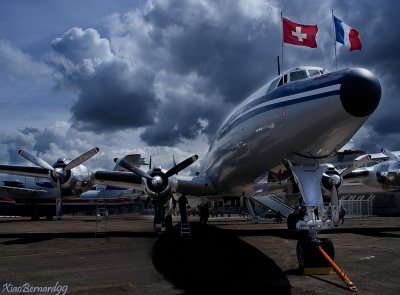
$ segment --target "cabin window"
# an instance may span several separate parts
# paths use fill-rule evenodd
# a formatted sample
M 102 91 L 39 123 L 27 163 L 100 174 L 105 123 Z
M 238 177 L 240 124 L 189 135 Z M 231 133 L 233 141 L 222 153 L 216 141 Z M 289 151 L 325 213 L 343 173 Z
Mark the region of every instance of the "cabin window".
M 283 84 L 284 83 L 285 85 L 288 81 L 287 80 L 287 74 L 285 74 L 283 78 L 284 78 Z
M 300 70 L 292 72 L 290 74 L 290 81 L 292 82 L 298 80 L 304 79 L 308 77 L 306 71 L 304 70 Z

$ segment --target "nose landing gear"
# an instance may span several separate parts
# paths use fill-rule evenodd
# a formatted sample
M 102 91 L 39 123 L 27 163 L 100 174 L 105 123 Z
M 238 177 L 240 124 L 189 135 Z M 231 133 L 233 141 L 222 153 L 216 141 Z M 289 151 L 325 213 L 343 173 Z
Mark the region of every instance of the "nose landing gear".
M 319 218 L 315 210 L 317 208 L 323 208 L 323 200 L 321 192 L 320 184 L 323 173 L 327 170 L 328 166 L 324 164 L 318 164 L 311 166 L 305 166 L 301 165 L 295 166 L 289 163 L 296 182 L 300 190 L 304 203 L 304 207 L 307 211 L 303 214 L 296 214 L 288 218 L 288 225 L 289 229 L 295 228 L 303 232 L 307 233 L 298 240 L 296 250 L 299 267 L 303 271 L 307 268 L 321 268 L 332 267 L 340 278 L 345 282 L 347 288 L 352 291 L 357 291 L 356 287 L 334 261 L 335 252 L 332 241 L 326 238 L 317 238 L 317 232 L 321 229 L 329 229 L 333 227 L 332 221 L 325 217 Z

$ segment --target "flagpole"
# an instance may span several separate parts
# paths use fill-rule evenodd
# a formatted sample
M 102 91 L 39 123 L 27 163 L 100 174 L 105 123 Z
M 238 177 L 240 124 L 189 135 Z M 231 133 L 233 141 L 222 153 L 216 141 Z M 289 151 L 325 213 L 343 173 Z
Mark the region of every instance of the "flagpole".
M 332 8 L 332 13 L 333 29 L 333 33 L 334 47 L 335 57 L 336 71 L 338 68 L 337 56 L 336 41 L 336 31 L 334 15 L 333 10 Z
M 281 10 L 281 26 L 282 30 L 281 41 L 281 52 L 282 60 L 282 64 L 281 69 L 282 67 L 282 74 L 284 71 L 284 46 L 283 42 L 284 38 L 283 33 L 284 35 L 283 28 L 283 15 Z

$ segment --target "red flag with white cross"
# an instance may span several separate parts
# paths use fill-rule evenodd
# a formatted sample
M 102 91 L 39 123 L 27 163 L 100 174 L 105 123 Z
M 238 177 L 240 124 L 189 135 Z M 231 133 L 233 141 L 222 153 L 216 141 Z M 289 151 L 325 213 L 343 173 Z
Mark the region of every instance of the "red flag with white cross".
M 286 43 L 313 48 L 317 47 L 316 39 L 316 35 L 318 31 L 318 25 L 308 25 L 298 24 L 291 21 L 286 18 L 283 18 L 283 42 Z

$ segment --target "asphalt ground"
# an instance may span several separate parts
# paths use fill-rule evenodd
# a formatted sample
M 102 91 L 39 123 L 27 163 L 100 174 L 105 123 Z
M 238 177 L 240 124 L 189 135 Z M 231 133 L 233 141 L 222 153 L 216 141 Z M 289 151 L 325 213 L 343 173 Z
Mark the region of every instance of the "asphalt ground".
M 287 232 L 285 224 L 252 224 L 246 221 L 232 218 L 211 220 L 207 228 L 201 229 L 195 219 L 191 220 L 192 237 L 180 237 L 178 222 L 172 234 L 154 233 L 151 217 L 125 216 L 98 222 L 92 217 L 66 217 L 59 221 L 32 221 L 25 219 L 0 218 L 0 294 L 351 294 L 336 274 L 324 275 L 304 275 L 298 270 L 296 254 L 297 233 Z M 335 245 L 335 260 L 357 287 L 359 294 L 400 294 L 400 218 L 373 218 L 346 220 L 344 225 L 327 233 L 321 233 L 319 237 L 329 237 Z

